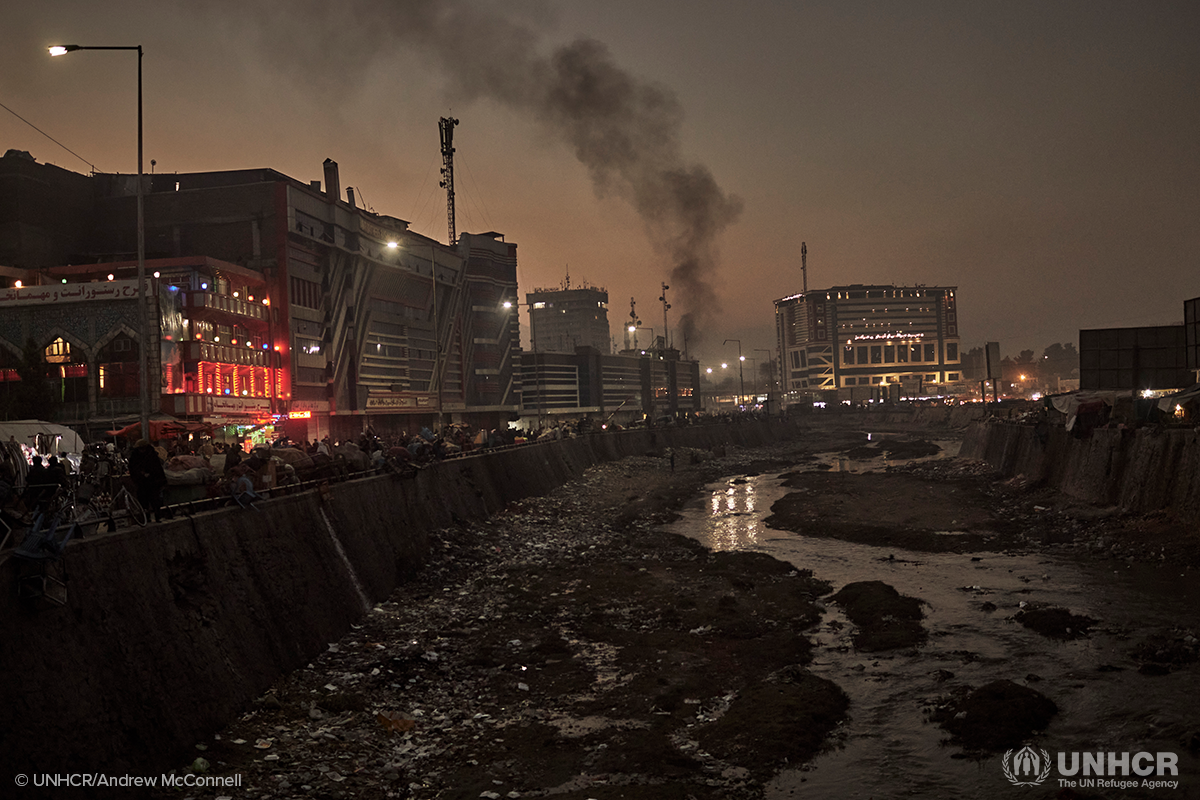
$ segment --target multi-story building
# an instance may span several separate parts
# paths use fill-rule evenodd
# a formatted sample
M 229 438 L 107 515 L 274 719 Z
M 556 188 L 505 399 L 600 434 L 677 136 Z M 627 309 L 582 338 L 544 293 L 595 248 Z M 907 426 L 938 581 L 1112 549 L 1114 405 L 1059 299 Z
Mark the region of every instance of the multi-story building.
M 607 314 L 608 296 L 606 289 L 586 285 L 572 289 L 568 277 L 561 288 L 555 289 L 536 289 L 526 295 L 529 310 L 532 351 L 548 353 L 574 353 L 577 347 L 589 347 L 605 354 L 612 352 L 611 336 Z
M 813 393 L 859 387 L 876 388 L 899 384 L 913 391 L 922 391 L 930 385 L 957 382 L 962 380 L 955 287 L 902 286 L 857 284 L 810 291 L 776 300 L 777 341 L 783 370 L 782 387 L 785 393 Z
M 287 394 L 272 329 L 271 305 L 262 275 L 228 262 L 199 258 L 152 259 L 146 262 L 148 303 L 154 310 L 152 325 L 159 343 L 148 359 L 148 378 L 157 391 L 154 411 L 218 425 L 249 426 L 267 424 L 286 409 Z M 31 340 L 41 351 L 56 388 L 60 419 L 86 428 L 92 436 L 139 411 L 139 356 L 136 263 L 127 261 L 26 271 L 21 285 L 0 293 L 0 359 L 11 364 L 15 352 Z M 0 376 L 1 382 L 19 378 L 6 370 Z
M 409 231 L 406 221 L 360 209 L 350 188 L 342 199 L 337 164 L 327 159 L 322 181 L 305 183 L 269 169 L 159 175 L 146 178 L 145 219 L 147 259 L 209 259 L 211 276 L 189 267 L 178 276 L 163 267 L 161 285 L 177 285 L 196 325 L 176 367 L 151 358 L 151 380 L 162 387 L 164 411 L 215 423 L 290 416 L 293 437 L 354 436 L 369 424 L 379 433 L 413 429 L 452 419 L 494 428 L 519 412 L 518 366 L 520 355 L 518 327 L 501 301 L 516 297 L 516 246 L 496 233 L 464 234 L 451 247 Z M 135 180 L 113 175 L 79 176 L 11 153 L 0 160 L 0 255 L 36 276 L 29 284 L 50 280 L 47 269 L 70 263 L 127 270 L 136 251 Z M 252 365 L 272 369 L 272 393 L 255 396 L 256 377 L 242 368 Z M 53 330 L 29 329 L 40 348 L 53 342 Z M 220 414 L 210 408 L 207 398 L 226 397 Z M 0 341 L 13 356 L 21 351 L 22 342 Z M 269 306 L 246 305 L 249 296 L 269 298 Z M 157 340 L 168 333 L 156 320 L 150 335 Z M 59 204 L 72 210 L 65 217 L 56 213 Z M 248 349 L 263 351 L 248 364 Z M 227 349 L 236 337 L 238 350 Z
M 522 418 L 530 427 L 556 420 L 572 420 L 587 417 L 601 421 L 611 419 L 620 423 L 646 418 L 676 417 L 699 412 L 702 408 L 698 362 L 682 360 L 678 350 L 637 354 L 603 354 L 593 348 L 580 347 L 575 353 L 524 352 L 522 359 Z

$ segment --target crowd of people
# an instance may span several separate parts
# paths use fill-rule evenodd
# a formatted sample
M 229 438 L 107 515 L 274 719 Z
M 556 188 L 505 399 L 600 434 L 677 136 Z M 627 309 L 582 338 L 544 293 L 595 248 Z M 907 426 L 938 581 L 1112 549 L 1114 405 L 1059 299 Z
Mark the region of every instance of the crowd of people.
M 415 432 L 398 432 L 380 435 L 369 425 L 358 436 L 294 441 L 285 436 L 253 447 L 249 441 L 221 442 L 207 436 L 188 434 L 156 442 L 120 440 L 88 445 L 83 454 L 32 455 L 13 442 L 5 444 L 0 461 L 0 507 L 9 519 L 21 519 L 74 491 L 76 485 L 87 485 L 92 498 L 111 498 L 124 486 L 134 494 L 148 516 L 159 520 L 171 514 L 164 495 L 184 471 L 201 473 L 193 482 L 203 485 L 205 499 L 228 497 L 239 479 L 250 478 L 252 487 L 272 462 L 279 473 L 278 486 L 362 472 L 412 471 L 446 458 L 535 442 L 553 441 L 632 428 L 681 426 L 709 422 L 735 422 L 761 414 L 748 411 L 715 415 L 648 418 L 626 425 L 584 418 L 570 421 L 557 420 L 521 428 L 481 428 L 455 422 L 435 431 L 427 427 Z

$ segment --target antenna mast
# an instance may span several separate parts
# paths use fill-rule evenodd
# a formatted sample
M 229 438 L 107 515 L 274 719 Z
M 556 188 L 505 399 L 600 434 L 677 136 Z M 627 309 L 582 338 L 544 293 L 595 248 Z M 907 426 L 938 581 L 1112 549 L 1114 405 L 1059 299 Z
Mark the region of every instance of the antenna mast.
M 449 245 L 453 246 L 457 244 L 455 210 L 455 197 L 453 167 L 453 155 L 455 151 L 453 144 L 453 129 L 460 121 L 456 119 L 445 117 L 439 119 L 439 124 L 443 165 L 441 169 L 442 180 L 439 185 L 446 190 L 447 198 L 447 213 L 448 221 Z
M 637 350 L 637 330 L 641 323 L 636 314 L 636 301 L 634 297 L 630 298 L 630 321 L 626 335 L 626 349 Z M 632 345 L 629 341 L 632 340 Z
M 801 251 L 803 283 L 803 291 L 807 294 L 807 277 L 806 258 L 807 252 L 806 243 L 802 242 Z

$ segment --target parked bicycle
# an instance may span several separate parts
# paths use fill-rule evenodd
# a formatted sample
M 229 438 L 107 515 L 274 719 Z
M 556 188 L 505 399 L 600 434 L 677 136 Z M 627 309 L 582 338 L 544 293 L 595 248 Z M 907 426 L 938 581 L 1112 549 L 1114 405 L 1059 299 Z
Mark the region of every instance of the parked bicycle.
M 90 503 L 97 512 L 98 518 L 107 520 L 108 531 L 113 531 L 121 524 L 135 524 L 140 527 L 145 526 L 148 522 L 148 516 L 143 506 L 126 484 L 126 480 L 115 478 L 108 483 L 111 488 L 107 491 L 102 488 L 93 487 Z
M 115 528 L 121 519 L 143 528 L 148 522 L 148 516 L 144 508 L 133 493 L 122 483 L 113 496 L 108 506 L 108 515 L 110 530 Z
M 42 515 L 48 519 L 56 519 L 69 523 L 74 523 L 76 529 L 74 535 L 78 538 L 93 535 L 98 529 L 101 519 L 99 511 L 89 500 L 91 489 L 90 485 L 84 484 L 64 486 L 48 484 L 44 486 L 35 486 L 34 489 L 48 489 L 53 485 L 53 492 L 47 491 L 48 496 L 43 501 L 36 503 L 29 513 L 33 515 Z

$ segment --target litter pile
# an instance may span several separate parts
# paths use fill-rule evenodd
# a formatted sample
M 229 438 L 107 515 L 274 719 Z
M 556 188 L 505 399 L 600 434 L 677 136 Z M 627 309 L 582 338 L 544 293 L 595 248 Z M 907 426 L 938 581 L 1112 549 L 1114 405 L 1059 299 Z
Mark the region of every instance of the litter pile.
M 677 472 L 671 474 L 667 454 L 602 465 L 548 497 L 525 500 L 486 522 L 439 531 L 429 568 L 369 614 L 354 631 L 305 668 L 283 678 L 231 727 L 203 744 L 193 768 L 211 775 L 244 775 L 239 798 L 333 797 L 585 797 L 604 786 L 619 786 L 623 797 L 754 798 L 777 770 L 810 759 L 846 712 L 847 698 L 834 684 L 807 672 L 810 646 L 806 633 L 820 618 L 814 599 L 831 589 L 809 574 L 759 553 L 711 553 L 690 539 L 656 531 L 676 503 L 707 481 L 747 465 L 752 455 L 735 453 L 718 460 L 703 452 L 676 451 Z M 184 797 L 221 797 L 229 791 L 190 790 Z

